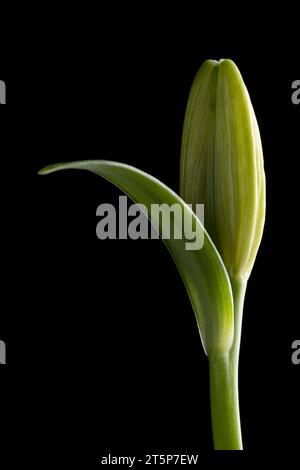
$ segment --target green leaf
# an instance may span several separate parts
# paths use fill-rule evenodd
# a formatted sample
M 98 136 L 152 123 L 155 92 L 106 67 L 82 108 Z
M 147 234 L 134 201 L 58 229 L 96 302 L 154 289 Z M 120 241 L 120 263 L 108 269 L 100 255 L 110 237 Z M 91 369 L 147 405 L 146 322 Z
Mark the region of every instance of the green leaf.
M 234 331 L 234 320 L 232 294 L 229 278 L 219 254 L 206 231 L 204 231 L 204 243 L 202 248 L 198 250 L 186 250 L 186 243 L 191 241 L 184 236 L 180 239 L 171 238 L 164 241 L 176 264 L 186 288 L 195 313 L 203 345 L 207 354 L 228 352 L 232 344 Z M 204 230 L 199 220 L 186 203 L 173 191 L 157 179 L 148 174 L 133 167 L 122 163 L 101 160 L 99 161 L 83 161 L 51 165 L 41 170 L 39 174 L 48 174 L 59 170 L 72 169 L 88 170 L 101 176 L 113 183 L 127 194 L 135 203 L 145 205 L 150 217 L 151 211 L 151 204 L 166 204 L 170 207 L 174 204 L 179 204 L 184 216 L 191 217 L 193 229 L 200 231 Z M 171 229 L 170 233 L 174 235 L 174 225 L 180 223 L 175 216 L 171 221 Z M 161 234 L 161 228 L 157 220 L 152 217 L 151 221 Z

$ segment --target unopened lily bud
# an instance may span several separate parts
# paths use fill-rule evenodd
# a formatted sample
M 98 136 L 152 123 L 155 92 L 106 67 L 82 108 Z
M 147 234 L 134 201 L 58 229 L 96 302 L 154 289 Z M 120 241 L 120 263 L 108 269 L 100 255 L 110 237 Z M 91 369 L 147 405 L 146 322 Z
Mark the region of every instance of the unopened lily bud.
M 263 154 L 259 130 L 248 92 L 238 69 L 232 61 L 226 59 L 218 62 L 210 60 L 204 62 L 197 74 L 191 89 L 186 111 L 183 133 L 180 182 L 182 198 L 189 204 L 203 203 L 205 208 L 205 227 L 216 246 L 231 278 L 246 280 L 250 274 L 262 236 L 265 216 L 265 178 L 263 164 Z

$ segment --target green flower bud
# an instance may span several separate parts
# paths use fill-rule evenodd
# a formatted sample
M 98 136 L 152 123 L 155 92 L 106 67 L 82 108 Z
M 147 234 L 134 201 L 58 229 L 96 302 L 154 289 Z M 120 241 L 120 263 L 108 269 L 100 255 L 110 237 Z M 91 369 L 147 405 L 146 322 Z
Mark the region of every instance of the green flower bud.
M 265 216 L 265 178 L 263 164 L 263 154 L 259 130 L 248 92 L 238 69 L 232 61 L 226 59 L 218 62 L 210 60 L 204 62 L 197 74 L 191 89 L 186 111 L 183 133 L 181 161 L 180 189 L 182 198 L 189 204 L 201 203 L 205 204 L 205 226 L 220 254 L 231 278 L 246 280 L 250 274 L 262 236 Z

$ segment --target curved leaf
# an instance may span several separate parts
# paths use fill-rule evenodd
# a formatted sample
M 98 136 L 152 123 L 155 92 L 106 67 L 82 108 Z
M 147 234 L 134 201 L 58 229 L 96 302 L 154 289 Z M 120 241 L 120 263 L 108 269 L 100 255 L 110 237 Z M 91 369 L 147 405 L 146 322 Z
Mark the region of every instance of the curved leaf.
M 198 250 L 186 250 L 186 243 L 191 241 L 184 236 L 180 239 L 173 238 L 163 239 L 171 254 L 180 273 L 186 288 L 195 313 L 204 349 L 208 355 L 217 352 L 221 353 L 229 351 L 233 340 L 234 326 L 234 318 L 231 286 L 226 270 L 218 252 L 206 231 L 204 231 L 204 243 L 202 248 Z M 72 169 L 88 170 L 105 178 L 123 190 L 135 203 L 145 205 L 150 216 L 151 204 L 166 204 L 170 207 L 174 204 L 180 204 L 183 215 L 191 218 L 194 230 L 204 230 L 199 220 L 186 203 L 173 191 L 157 179 L 146 173 L 131 166 L 121 163 L 102 160 L 98 161 L 83 161 L 51 165 L 41 170 L 39 174 L 48 174 L 59 170 Z M 171 221 L 171 229 L 170 233 L 174 235 L 174 225 L 182 222 L 174 217 Z M 152 217 L 151 221 L 161 234 L 161 228 L 158 221 Z

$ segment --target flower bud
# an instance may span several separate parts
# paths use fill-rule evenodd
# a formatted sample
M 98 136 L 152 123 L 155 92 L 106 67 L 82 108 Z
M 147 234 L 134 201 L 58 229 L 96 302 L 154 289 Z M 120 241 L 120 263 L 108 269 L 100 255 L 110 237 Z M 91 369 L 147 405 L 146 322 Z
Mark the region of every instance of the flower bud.
M 250 274 L 262 236 L 265 216 L 265 178 L 263 164 L 263 154 L 259 130 L 249 95 L 238 68 L 230 59 L 218 61 L 209 60 L 204 62 L 197 74 L 191 89 L 186 111 L 183 133 L 181 161 L 180 189 L 182 198 L 189 204 L 203 203 L 205 210 L 205 227 L 217 248 L 231 278 L 246 280 Z

